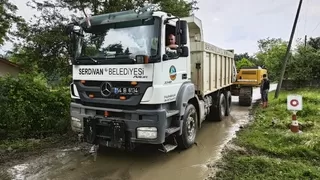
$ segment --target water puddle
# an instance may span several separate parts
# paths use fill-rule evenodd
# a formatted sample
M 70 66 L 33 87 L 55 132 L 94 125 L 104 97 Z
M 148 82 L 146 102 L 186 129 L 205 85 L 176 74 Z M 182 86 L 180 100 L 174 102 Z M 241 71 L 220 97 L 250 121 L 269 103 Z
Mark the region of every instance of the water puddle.
M 9 173 L 12 175 L 13 179 L 14 180 L 23 180 L 27 177 L 25 177 L 27 167 L 28 169 L 28 164 L 20 164 L 18 165 L 17 165 L 9 169 L 8 172 Z
M 197 144 L 185 151 L 174 151 L 167 154 L 162 153 L 152 146 L 146 146 L 140 147 L 136 152 L 124 152 L 116 150 L 104 149 L 102 148 L 98 154 L 97 161 L 94 162 L 92 157 L 85 156 L 85 154 L 80 147 L 76 147 L 68 149 L 62 149 L 39 157 L 8 169 L 8 173 L 12 174 L 15 180 L 26 179 L 53 179 L 57 180 L 74 179 L 85 179 L 89 178 L 98 179 L 109 179 L 152 180 L 173 179 L 196 180 L 205 179 L 212 169 L 210 165 L 216 162 L 221 156 L 221 152 L 225 145 L 232 139 L 236 137 L 236 132 L 249 121 L 249 107 L 239 107 L 236 102 L 237 98 L 233 97 L 232 115 L 221 122 L 204 122 L 202 127 L 199 132 L 196 140 Z M 259 90 L 254 90 L 254 100 L 259 98 Z

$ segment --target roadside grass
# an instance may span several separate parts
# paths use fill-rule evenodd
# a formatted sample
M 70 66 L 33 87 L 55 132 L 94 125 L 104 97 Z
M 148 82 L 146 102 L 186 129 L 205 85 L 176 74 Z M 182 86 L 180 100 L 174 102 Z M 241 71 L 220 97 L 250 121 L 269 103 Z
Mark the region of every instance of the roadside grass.
M 274 99 L 274 92 L 270 92 L 269 97 L 269 108 L 263 109 L 258 106 L 253 110 L 255 119 L 250 125 L 237 133 L 238 137 L 231 142 L 234 146 L 242 147 L 240 148 L 227 149 L 225 152 L 221 162 L 217 165 L 219 170 L 214 179 L 289 179 L 320 179 L 320 89 L 302 89 L 293 91 L 282 91 L 278 99 Z M 299 126 L 303 133 L 295 134 L 290 131 L 291 117 L 291 112 L 287 111 L 286 98 L 287 94 L 298 94 L 303 96 L 303 110 L 297 113 L 297 119 L 301 125 Z

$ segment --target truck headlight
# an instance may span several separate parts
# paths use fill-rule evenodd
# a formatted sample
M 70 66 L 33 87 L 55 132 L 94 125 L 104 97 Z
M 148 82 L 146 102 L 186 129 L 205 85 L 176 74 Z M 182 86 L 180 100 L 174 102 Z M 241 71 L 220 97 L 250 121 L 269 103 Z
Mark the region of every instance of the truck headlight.
M 75 84 L 73 83 L 71 83 L 70 86 L 70 94 L 72 99 L 80 99 L 79 94 L 79 93 Z
M 141 127 L 137 128 L 137 138 L 142 139 L 156 139 L 157 137 L 157 128 L 155 127 Z
M 81 120 L 75 117 L 71 117 L 71 126 L 75 128 L 81 129 L 82 127 L 82 125 Z

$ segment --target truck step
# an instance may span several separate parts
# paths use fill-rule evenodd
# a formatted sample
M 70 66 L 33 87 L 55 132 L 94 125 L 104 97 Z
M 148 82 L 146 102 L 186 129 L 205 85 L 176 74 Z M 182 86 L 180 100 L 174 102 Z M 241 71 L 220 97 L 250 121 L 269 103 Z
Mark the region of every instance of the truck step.
M 168 110 L 166 113 L 166 117 L 170 117 L 175 115 L 179 113 L 179 110 Z
M 170 135 L 180 130 L 180 127 L 169 127 L 171 128 L 167 128 L 165 132 L 167 137 L 169 135 Z
M 170 136 L 172 137 L 171 141 L 166 143 L 167 144 L 161 144 L 161 149 L 158 150 L 165 153 L 167 153 L 175 149 L 176 147 L 177 149 L 178 144 L 176 140 L 175 136 Z
M 177 145 L 169 144 L 165 144 L 167 145 L 162 145 L 162 148 L 158 150 L 165 153 L 167 153 L 173 150 L 177 147 Z

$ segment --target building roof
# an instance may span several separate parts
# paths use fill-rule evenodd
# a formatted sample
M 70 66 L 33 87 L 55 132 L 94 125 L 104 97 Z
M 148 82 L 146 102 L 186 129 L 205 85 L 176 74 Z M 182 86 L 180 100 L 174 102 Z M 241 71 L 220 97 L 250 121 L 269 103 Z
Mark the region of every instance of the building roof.
M 15 64 L 16 63 L 11 62 L 5 58 L 0 56 L 0 63 L 3 63 L 14 67 L 19 68 L 19 65 Z

